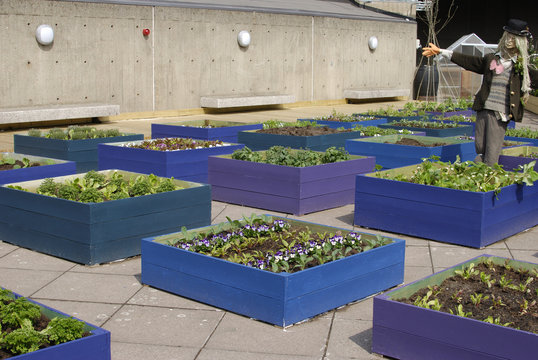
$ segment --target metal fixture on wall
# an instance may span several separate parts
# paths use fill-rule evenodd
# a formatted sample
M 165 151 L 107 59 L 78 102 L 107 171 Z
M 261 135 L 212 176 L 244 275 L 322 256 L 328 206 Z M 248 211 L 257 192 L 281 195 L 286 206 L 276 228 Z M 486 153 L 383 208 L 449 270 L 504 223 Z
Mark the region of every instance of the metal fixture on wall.
M 245 48 L 249 46 L 251 41 L 251 37 L 249 32 L 245 30 L 243 30 L 239 32 L 237 38 L 238 43 L 241 47 Z
M 42 24 L 37 27 L 36 32 L 36 39 L 38 43 L 45 46 L 48 45 L 52 44 L 54 40 L 54 31 L 52 27 L 50 25 Z
M 371 36 L 368 41 L 368 45 L 370 50 L 374 51 L 377 47 L 378 45 L 378 40 L 376 36 Z

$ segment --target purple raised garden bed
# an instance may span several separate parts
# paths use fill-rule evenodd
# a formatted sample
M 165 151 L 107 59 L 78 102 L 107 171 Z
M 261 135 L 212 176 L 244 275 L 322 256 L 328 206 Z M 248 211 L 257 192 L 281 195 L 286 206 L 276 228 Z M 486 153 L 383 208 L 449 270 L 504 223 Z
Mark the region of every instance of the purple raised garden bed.
M 402 303 L 391 299 L 407 298 L 419 289 L 440 284 L 444 279 L 453 276 L 455 270 L 460 269 L 462 265 L 468 266 L 472 262 L 476 263 L 487 257 L 499 264 L 504 264 L 507 259 L 483 255 L 394 290 L 374 297 L 373 312 L 372 352 L 403 360 L 429 360 L 433 359 L 448 360 L 494 360 L 507 359 L 518 360 L 535 358 L 535 353 L 538 348 L 538 334 L 532 333 L 473 319 Z M 515 268 L 538 269 L 538 264 L 509 260 L 510 265 Z
M 110 332 L 106 330 L 91 324 L 85 322 L 84 330 L 91 333 L 91 335 L 64 343 L 47 347 L 36 351 L 11 357 L 8 359 L 19 360 L 54 360 L 58 359 L 81 360 L 111 360 L 111 349 L 110 351 L 111 341 Z M 28 299 L 31 302 L 35 303 L 41 308 L 41 312 L 51 319 L 55 317 L 71 317 L 69 315 L 32 300 Z M 21 297 L 19 294 L 13 293 L 15 298 Z
M 212 188 L 212 199 L 226 202 L 299 215 L 341 206 L 352 203 L 355 186 L 355 175 L 362 173 L 373 172 L 375 165 L 375 157 L 352 156 L 352 160 L 307 167 L 294 167 L 252 162 L 232 159 L 228 156 L 210 156 L 208 166 L 208 181 Z
M 321 265 L 293 273 L 280 272 L 276 273 L 255 268 L 204 255 L 167 245 L 168 240 L 181 237 L 181 233 L 142 239 L 142 283 L 262 321 L 285 327 L 387 289 L 402 282 L 404 271 L 405 241 L 398 239 L 389 244 Z M 311 231 L 333 233 L 340 231 L 346 234 L 349 230 L 272 216 L 274 218 L 309 227 Z M 191 230 L 191 232 L 205 232 L 212 227 Z M 212 226 L 224 228 L 226 223 Z M 362 233 L 362 237 L 375 235 Z
M 224 142 L 237 143 L 237 135 L 239 131 L 262 129 L 263 124 L 250 124 L 238 122 L 211 120 L 197 120 L 159 124 L 152 124 L 151 129 L 152 139 L 170 137 L 181 137 L 208 140 L 220 140 Z
M 376 174 L 362 174 L 356 176 L 355 225 L 361 226 L 430 239 L 443 242 L 478 248 L 484 247 L 534 226 L 538 223 L 538 186 L 514 185 L 503 187 L 497 196 L 494 191 L 484 192 L 473 192 L 386 179 L 376 177 Z M 404 167 L 383 171 L 392 175 L 412 173 L 417 165 Z
M 76 162 L 29 155 L 24 154 L 12 153 L 5 152 L 7 153 L 0 153 L 0 158 L 8 158 L 21 161 L 25 158 L 29 160 L 33 163 L 37 162 L 43 165 L 30 167 L 6 170 L 0 171 L 0 184 L 32 180 L 58 176 L 74 174 L 76 171 Z
M 534 161 L 538 163 L 538 158 L 530 156 L 528 155 L 533 154 L 538 154 L 538 146 L 517 146 L 503 149 L 500 156 L 498 161 L 499 165 L 502 165 L 505 170 L 515 170 L 519 167 Z M 533 168 L 538 172 L 538 166 L 536 163 Z

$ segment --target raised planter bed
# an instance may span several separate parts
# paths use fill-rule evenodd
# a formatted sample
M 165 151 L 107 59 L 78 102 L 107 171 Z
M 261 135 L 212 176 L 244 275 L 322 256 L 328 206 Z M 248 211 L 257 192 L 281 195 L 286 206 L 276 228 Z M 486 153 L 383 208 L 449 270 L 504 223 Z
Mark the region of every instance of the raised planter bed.
M 5 185 L 0 187 L 0 238 L 6 242 L 83 264 L 95 264 L 107 262 L 140 254 L 140 238 L 177 231 L 183 226 L 190 228 L 204 226 L 211 222 L 211 197 L 209 185 L 173 180 L 184 189 L 99 203 L 82 203 L 9 188 Z M 8 184 L 18 186 L 33 191 L 41 184 L 41 180 Z M 56 181 L 79 178 L 85 174 L 52 178 Z M 141 174 L 119 171 L 126 177 L 135 177 Z M 109 175 L 113 170 L 100 172 Z
M 535 170 L 538 171 L 538 146 L 518 146 L 516 147 L 506 148 L 502 150 L 499 159 L 498 163 L 503 166 L 507 170 L 516 170 L 520 166 L 527 164 L 533 161 L 537 162 L 534 167 Z M 530 154 L 535 154 L 534 156 L 530 156 Z
M 505 135 L 504 140 L 513 141 L 519 142 L 526 143 L 532 146 L 538 146 L 538 139 L 529 138 L 519 137 L 510 136 L 506 136 Z
M 355 225 L 378 229 L 455 244 L 477 248 L 482 248 L 538 224 L 538 186 L 511 185 L 503 187 L 498 195 L 493 192 L 472 192 L 379 178 L 372 174 L 364 174 L 356 177 L 355 213 L 354 218 Z M 416 169 L 416 165 L 381 172 L 393 174 L 410 174 Z
M 211 120 L 205 120 L 197 120 L 158 124 L 151 124 L 151 133 L 152 139 L 170 137 L 181 137 L 208 140 L 220 140 L 225 142 L 238 143 L 237 134 L 240 131 L 261 129 L 264 125 L 260 124 L 249 124 L 238 122 Z
M 319 211 L 352 203 L 355 183 L 355 175 L 373 171 L 376 158 L 353 156 L 351 160 L 306 167 L 295 167 L 245 161 L 232 159 L 230 155 L 210 156 L 208 166 L 209 172 L 208 181 L 212 188 L 212 198 L 215 200 L 298 215 Z
M 320 120 L 312 118 L 302 118 L 297 121 L 305 121 L 313 123 L 317 123 L 319 125 L 327 126 L 333 128 L 344 128 L 348 129 L 357 126 L 378 126 L 376 125 L 387 123 L 387 118 L 378 118 L 362 120 L 359 118 L 363 117 L 368 118 L 372 116 L 366 116 L 362 115 L 360 116 L 353 116 L 358 119 L 355 121 L 347 121 L 325 120 Z
M 423 127 L 401 126 L 393 125 L 390 122 L 386 124 L 381 124 L 377 127 L 383 128 L 406 129 L 413 131 L 420 131 L 425 132 L 426 136 L 445 137 L 449 137 L 461 135 L 473 136 L 473 127 L 469 125 L 462 125 L 457 127 L 451 128 L 429 128 Z
M 443 280 L 454 275 L 457 270 L 472 263 L 476 264 L 483 259 L 489 259 L 498 264 L 503 264 L 508 260 L 510 266 L 529 270 L 538 269 L 538 265 L 529 263 L 484 255 L 442 271 L 410 284 L 374 297 L 373 318 L 372 351 L 392 358 L 416 360 L 445 359 L 471 360 L 532 359 L 533 349 L 538 348 L 538 334 L 519 330 L 508 327 L 412 305 L 392 300 L 395 299 L 407 298 L 419 289 L 441 284 Z
M 475 155 L 471 159 L 468 154 L 474 152 L 474 142 L 470 140 L 461 140 L 454 138 L 442 138 L 426 136 L 406 135 L 388 135 L 384 136 L 346 140 L 345 148 L 350 154 L 375 156 L 376 164 L 388 169 L 420 163 L 423 158 L 428 158 L 434 155 L 439 156 L 441 161 L 455 161 L 458 155 L 464 161 L 474 159 Z M 407 139 L 414 140 L 425 145 L 438 144 L 442 143 L 447 145 L 432 146 L 408 145 L 397 144 L 403 139 Z
M 208 174 L 208 157 L 212 155 L 230 154 L 237 149 L 245 146 L 241 144 L 226 143 L 222 146 L 195 149 L 168 151 L 151 150 L 135 148 L 131 148 L 123 145 L 132 144 L 139 144 L 143 141 L 135 141 L 110 144 L 100 144 L 98 148 L 99 162 L 99 169 L 119 169 L 148 174 L 152 173 L 159 176 L 166 177 L 172 177 L 184 180 L 207 183 Z
M 75 140 L 62 140 L 49 138 L 15 134 L 14 137 L 14 152 L 65 160 L 76 162 L 76 172 L 81 173 L 98 169 L 98 153 L 97 148 L 99 143 L 112 143 L 116 142 L 140 140 L 144 138 L 144 134 L 130 134 L 122 136 Z
M 67 342 L 51 346 L 31 352 L 11 357 L 8 359 L 27 360 L 39 360 L 62 359 L 85 360 L 95 360 L 93 359 L 107 360 L 111 359 L 111 349 L 110 351 L 111 341 L 110 332 L 94 325 L 84 322 L 84 331 L 91 333 L 91 335 Z M 27 299 L 29 301 L 39 306 L 42 313 L 50 319 L 55 317 L 64 318 L 69 318 L 70 316 L 64 313 L 49 307 L 33 300 Z M 20 295 L 13 293 L 15 299 L 20 297 Z
M 39 166 L 23 167 L 15 169 L 4 170 L 0 171 L 0 184 L 4 184 L 14 182 L 25 181 L 50 177 L 72 174 L 76 173 L 76 166 L 75 162 L 48 158 L 29 155 L 5 152 L 7 153 L 0 153 L 0 158 L 7 158 L 21 161 L 26 158 L 32 163 L 37 163 L 42 164 Z
M 334 261 L 293 273 L 282 272 L 278 273 L 258 269 L 166 245 L 168 240 L 182 234 L 172 234 L 164 236 L 142 239 L 142 283 L 259 320 L 281 326 L 287 326 L 381 291 L 403 282 L 405 242 L 396 238 L 389 244 Z M 312 231 L 332 233 L 339 231 L 346 234 L 349 230 L 325 226 L 296 220 L 283 219 L 291 223 L 308 226 Z M 192 230 L 197 233 L 205 231 L 210 227 Z M 364 234 L 362 236 L 376 236 Z
M 360 131 L 351 131 L 327 134 L 323 135 L 303 136 L 297 136 L 263 133 L 259 133 L 254 130 L 248 131 L 242 131 L 238 133 L 238 142 L 248 147 L 253 150 L 265 150 L 273 146 L 282 146 L 297 149 L 309 149 L 319 151 L 324 151 L 331 147 L 344 147 L 346 139 L 360 138 Z

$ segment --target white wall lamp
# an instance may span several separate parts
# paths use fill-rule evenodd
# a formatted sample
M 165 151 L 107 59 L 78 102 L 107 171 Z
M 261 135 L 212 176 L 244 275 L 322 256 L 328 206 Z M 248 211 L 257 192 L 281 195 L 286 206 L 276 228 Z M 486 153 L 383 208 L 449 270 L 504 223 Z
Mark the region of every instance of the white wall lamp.
M 373 51 L 377 48 L 378 44 L 378 40 L 376 36 L 371 36 L 368 41 L 368 45 L 370 50 Z
M 249 32 L 245 30 L 243 30 L 238 33 L 237 39 L 239 46 L 245 48 L 249 46 L 251 41 L 251 37 Z
M 36 39 L 38 43 L 45 46 L 48 45 L 52 44 L 54 40 L 54 31 L 52 27 L 50 25 L 42 24 L 37 27 L 36 32 Z

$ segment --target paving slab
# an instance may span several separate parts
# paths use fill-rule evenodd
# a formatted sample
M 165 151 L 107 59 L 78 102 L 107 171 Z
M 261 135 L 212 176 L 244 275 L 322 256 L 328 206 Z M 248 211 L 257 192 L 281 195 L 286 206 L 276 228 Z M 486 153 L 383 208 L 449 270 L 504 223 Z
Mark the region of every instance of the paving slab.
M 127 360 L 142 359 L 165 360 L 191 360 L 198 359 L 197 355 L 200 350 L 199 348 L 186 347 L 153 345 L 130 343 L 111 341 L 111 354 L 113 360 Z
M 121 304 L 125 302 L 135 294 L 142 286 L 139 281 L 135 276 L 127 275 L 115 275 L 69 272 L 62 275 L 46 286 L 34 294 L 33 296 L 41 298 L 61 300 L 82 301 Z
M 340 308 L 335 311 L 335 318 L 342 319 L 351 320 L 355 320 L 372 321 L 373 317 L 372 306 L 373 308 L 373 296 L 368 298 L 349 304 Z
M 139 291 L 128 300 L 127 304 L 147 306 L 173 308 L 199 310 L 205 310 L 222 311 L 220 309 L 171 293 L 144 285 Z
M 141 256 L 136 256 L 130 258 L 103 264 L 90 266 L 86 265 L 82 265 L 78 264 L 71 269 L 71 271 L 76 272 L 80 272 L 98 274 L 105 274 L 128 275 L 141 275 Z
M 449 267 L 480 255 L 485 254 L 509 258 L 513 258 L 508 250 L 509 249 L 498 249 L 487 247 L 483 249 L 477 249 L 458 246 L 430 246 L 433 265 L 436 269 L 440 267 Z
M 63 274 L 64 272 L 39 270 L 21 269 L 0 268 L 0 286 L 8 289 L 23 296 L 27 297 L 33 294 Z
M 18 249 L 19 249 L 19 247 L 2 241 L 0 241 L 0 258 Z
M 244 352 L 224 350 L 212 349 L 203 349 L 197 357 L 196 360 L 216 360 L 214 359 L 223 360 L 250 360 L 254 359 L 259 360 L 309 360 L 314 359 L 310 356 L 290 355 L 270 354 L 264 353 Z
M 0 258 L 0 267 L 3 268 L 26 269 L 56 271 L 66 271 L 74 267 L 76 265 L 69 261 L 23 248 L 15 248 L 17 249 Z
M 332 325 L 330 338 L 328 344 L 326 358 L 331 359 L 334 357 L 351 358 L 357 358 L 368 359 L 374 356 L 371 351 L 372 341 L 372 326 L 370 321 L 354 320 L 335 318 Z
M 185 309 L 130 305 L 124 305 L 102 326 L 111 332 L 112 341 L 145 344 L 173 346 L 180 346 L 201 348 L 213 332 L 224 314 L 223 312 L 211 311 L 204 310 L 200 311 Z
M 122 305 L 116 304 L 108 304 L 89 302 L 57 300 L 43 299 L 34 297 L 32 298 L 43 304 L 77 318 L 95 325 L 100 326 L 106 322 Z

